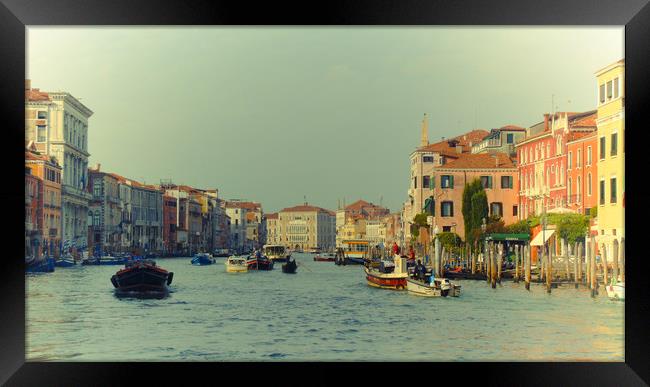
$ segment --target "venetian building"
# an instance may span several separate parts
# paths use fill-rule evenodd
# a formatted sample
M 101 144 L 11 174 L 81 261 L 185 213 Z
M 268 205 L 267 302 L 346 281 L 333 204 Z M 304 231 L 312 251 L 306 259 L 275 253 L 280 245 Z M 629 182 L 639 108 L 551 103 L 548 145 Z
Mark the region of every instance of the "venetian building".
M 86 190 L 88 179 L 87 173 L 88 167 L 88 121 L 93 112 L 76 98 L 67 92 L 46 92 L 31 88 L 31 82 L 26 79 L 25 88 L 26 98 L 25 103 L 26 125 L 25 130 L 26 140 L 34 142 L 38 150 L 48 155 L 56 157 L 62 169 L 62 209 L 61 232 L 64 247 L 72 247 L 78 249 L 84 249 L 87 244 L 87 218 L 88 206 L 91 196 Z
M 278 227 L 281 243 L 287 247 L 292 249 L 303 250 L 311 248 L 318 248 L 326 250 L 330 250 L 335 248 L 336 240 L 336 214 L 332 211 L 305 203 L 301 205 L 285 208 L 278 213 Z

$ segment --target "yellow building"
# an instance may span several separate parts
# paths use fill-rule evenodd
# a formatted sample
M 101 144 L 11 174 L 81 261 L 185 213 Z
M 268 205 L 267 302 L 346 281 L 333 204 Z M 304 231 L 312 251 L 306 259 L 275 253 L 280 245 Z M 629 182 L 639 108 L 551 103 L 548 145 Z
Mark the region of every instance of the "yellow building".
M 598 143 L 597 149 L 598 193 L 598 244 L 607 246 L 607 257 L 611 260 L 614 245 L 620 242 L 625 235 L 625 213 L 624 209 L 625 189 L 625 175 L 624 130 L 625 126 L 624 97 L 624 75 L 625 66 L 623 58 L 596 72 L 598 103 L 597 129 Z

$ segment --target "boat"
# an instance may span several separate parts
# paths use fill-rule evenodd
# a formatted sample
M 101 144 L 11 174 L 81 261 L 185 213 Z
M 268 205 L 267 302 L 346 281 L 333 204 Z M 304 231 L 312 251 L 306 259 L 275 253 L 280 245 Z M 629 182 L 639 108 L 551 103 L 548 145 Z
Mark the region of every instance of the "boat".
M 453 283 L 446 278 L 439 278 L 441 279 L 434 278 L 434 283 L 423 281 L 413 278 L 407 278 L 407 290 L 410 294 L 427 297 L 445 297 L 449 296 L 456 297 L 460 296 L 460 292 L 461 286 Z
M 248 272 L 248 264 L 246 258 L 238 256 L 232 256 L 227 259 L 225 264 L 226 272 L 234 273 L 235 272 Z
M 607 293 L 607 294 L 610 299 L 617 300 L 625 300 L 625 283 L 620 281 L 615 283 L 613 281 L 609 285 L 605 286 Z
M 398 256 L 394 256 L 392 262 L 386 260 L 380 261 L 379 267 L 374 267 L 374 265 L 368 265 L 364 267 L 367 284 L 370 286 L 386 289 L 399 290 L 405 290 L 407 285 L 408 272 L 406 266 L 406 259 L 402 258 Z
M 313 247 L 315 248 L 311 248 L 307 250 L 307 253 L 314 254 L 319 254 L 321 251 L 321 249 L 317 247 Z
M 290 257 L 290 254 L 283 245 L 263 245 L 263 255 L 267 257 L 272 261 L 287 262 Z
M 198 253 L 196 254 L 195 254 L 191 261 L 192 266 L 193 265 L 209 265 L 215 263 L 216 261 L 210 254 L 206 253 Z
M 219 249 L 215 250 L 214 255 L 214 257 L 230 257 L 231 255 L 229 249 L 225 249 L 225 248 L 223 249 Z
M 155 297 L 163 296 L 167 294 L 168 290 L 167 286 L 171 284 L 173 277 L 173 272 L 170 272 L 156 265 L 155 261 L 148 259 L 138 259 L 126 263 L 124 268 L 111 277 L 111 282 L 117 290 L 115 294 L 123 296 L 142 296 L 151 295 Z
M 286 263 L 282 265 L 282 272 L 285 273 L 295 274 L 297 269 L 297 264 L 295 260 L 295 259 L 291 260 L 288 260 L 287 263 Z
M 81 264 L 84 265 L 122 265 L 126 263 L 127 259 L 120 257 L 116 257 L 109 255 L 105 256 L 97 257 L 93 257 L 87 258 L 82 260 Z
M 356 239 L 354 240 L 343 240 L 342 243 L 344 246 L 341 251 L 338 259 L 334 262 L 338 265 L 357 264 L 364 265 L 369 256 L 369 241 L 361 239 Z
M 76 266 L 76 262 L 72 256 L 70 255 L 64 255 L 66 256 L 62 256 L 57 259 L 56 258 L 54 263 L 56 267 L 67 267 Z
M 247 260 L 248 270 L 272 270 L 273 268 L 274 261 L 271 260 L 264 256 L 257 258 L 254 256 L 249 256 Z
M 48 257 L 43 258 L 25 257 L 25 271 L 29 273 L 54 272 L 55 268 L 55 263 L 54 258 Z
M 335 262 L 337 257 L 336 254 L 332 253 L 328 253 L 324 254 L 320 254 L 316 255 L 313 259 L 314 261 L 325 262 Z

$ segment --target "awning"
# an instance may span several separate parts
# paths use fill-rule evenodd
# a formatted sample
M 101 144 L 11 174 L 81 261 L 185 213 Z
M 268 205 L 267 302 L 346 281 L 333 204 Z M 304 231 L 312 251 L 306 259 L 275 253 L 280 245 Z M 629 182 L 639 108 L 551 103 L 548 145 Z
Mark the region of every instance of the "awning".
M 531 246 L 542 246 L 542 238 L 545 238 L 544 243 L 546 243 L 550 237 L 554 234 L 555 230 L 553 229 L 547 229 L 544 231 L 540 231 L 535 237 L 531 243 Z
M 524 242 L 529 240 L 530 238 L 529 234 L 523 233 L 508 234 L 506 233 L 496 233 L 492 234 L 489 234 L 485 239 L 489 241 L 515 241 Z

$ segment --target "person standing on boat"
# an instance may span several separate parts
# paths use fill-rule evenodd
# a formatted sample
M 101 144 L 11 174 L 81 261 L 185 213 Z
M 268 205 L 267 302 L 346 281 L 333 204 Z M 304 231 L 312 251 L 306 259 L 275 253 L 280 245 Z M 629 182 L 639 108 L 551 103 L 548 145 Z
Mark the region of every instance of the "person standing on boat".
M 415 253 L 412 246 L 409 246 L 409 258 L 413 260 L 415 259 Z
M 395 243 L 397 242 L 394 242 L 392 247 L 392 251 L 393 255 L 399 255 L 399 246 Z

